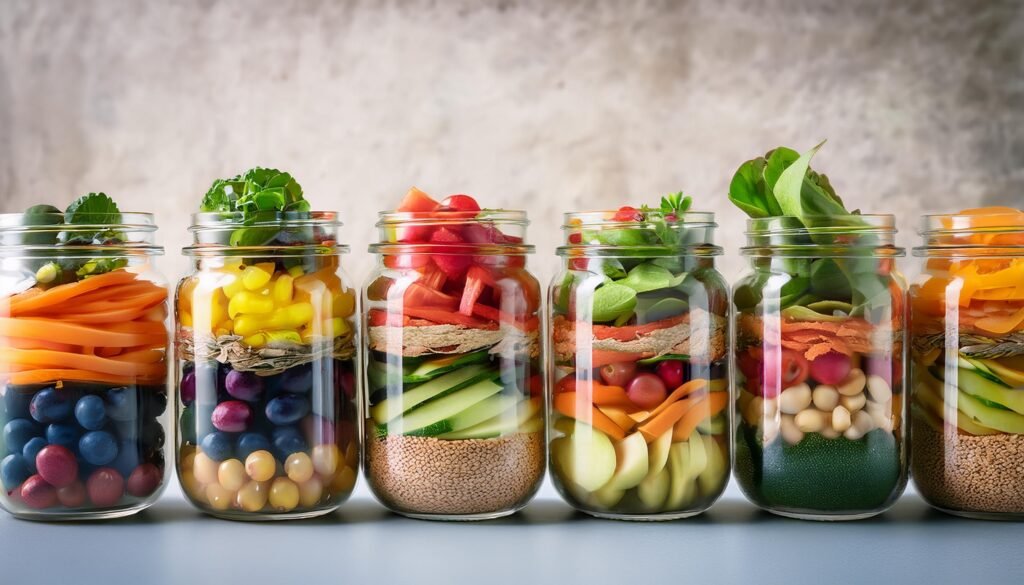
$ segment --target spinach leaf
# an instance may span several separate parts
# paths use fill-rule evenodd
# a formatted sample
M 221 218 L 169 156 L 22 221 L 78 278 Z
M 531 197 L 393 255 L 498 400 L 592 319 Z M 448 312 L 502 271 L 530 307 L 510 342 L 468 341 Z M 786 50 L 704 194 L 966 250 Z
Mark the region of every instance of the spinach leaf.
M 684 314 L 689 308 L 689 304 L 684 300 L 673 297 L 666 297 L 658 299 L 646 299 L 638 297 L 637 303 L 634 311 L 637 317 L 637 324 L 641 325 L 654 322 Z
M 734 175 L 729 188 L 729 199 L 750 217 L 757 218 L 776 216 L 783 214 L 772 194 L 766 190 L 765 181 L 763 175 L 766 163 L 763 157 L 744 162 Z
M 592 319 L 596 322 L 604 322 L 613 321 L 624 315 L 631 314 L 637 303 L 637 292 L 631 288 L 615 283 L 606 283 L 595 290 L 592 299 Z
M 667 269 L 649 262 L 644 262 L 631 269 L 626 277 L 616 281 L 617 284 L 624 285 L 639 293 L 678 286 L 685 278 L 685 273 L 678 276 L 674 275 Z

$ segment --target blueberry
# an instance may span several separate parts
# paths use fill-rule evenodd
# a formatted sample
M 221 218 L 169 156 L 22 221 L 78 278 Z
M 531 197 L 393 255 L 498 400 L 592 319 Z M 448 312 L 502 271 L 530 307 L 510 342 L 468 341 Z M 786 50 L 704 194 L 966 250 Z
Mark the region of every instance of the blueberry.
M 18 453 L 22 451 L 29 440 L 42 435 L 42 428 L 30 419 L 22 418 L 18 418 L 8 422 L 4 427 L 3 431 L 4 435 L 4 443 L 9 450 L 14 453 Z
M 26 463 L 33 474 L 37 472 L 35 462 L 36 458 L 39 452 L 48 444 L 46 440 L 41 437 L 34 437 L 27 442 L 22 452 Z
M 82 436 L 78 445 L 81 456 L 87 462 L 93 465 L 101 466 L 106 465 L 115 459 L 118 453 L 118 445 L 112 434 L 106 431 L 90 431 Z
M 133 389 L 126 387 L 109 390 L 106 395 L 106 406 L 107 416 L 116 421 L 129 421 L 138 418 L 139 408 L 137 394 Z
M 143 450 L 148 452 L 153 450 L 162 448 L 165 442 L 165 433 L 162 425 L 153 421 L 143 425 L 140 439 Z
M 271 451 L 271 444 L 265 435 L 251 432 L 241 434 L 238 439 L 236 449 L 236 457 L 243 461 L 253 452 L 260 450 Z
M 148 418 L 156 418 L 162 415 L 166 410 L 168 400 L 165 392 L 147 392 L 144 407 L 144 416 Z
M 10 454 L 0 462 L 0 482 L 6 492 L 10 492 L 19 486 L 32 475 L 29 467 L 23 455 L 19 454 Z
M 272 437 L 273 453 L 278 460 L 283 461 L 290 455 L 297 452 L 303 452 L 307 450 L 307 444 L 300 431 L 295 427 L 278 427 L 273 432 Z
M 186 443 L 195 445 L 197 436 L 196 427 L 195 407 L 188 406 L 182 409 L 179 419 L 179 428 L 181 436 L 181 440 Z
M 75 406 L 75 415 L 76 419 L 81 426 L 88 430 L 100 430 L 107 421 L 106 407 L 102 399 L 96 395 L 86 395 L 79 400 Z
M 205 454 L 215 461 L 221 461 L 231 458 L 233 454 L 234 441 L 232 435 L 219 431 L 215 431 L 204 436 L 199 446 Z
M 295 423 L 302 419 L 310 410 L 310 402 L 304 397 L 293 394 L 283 394 L 268 402 L 265 409 L 265 413 L 270 422 L 276 425 L 287 425 Z
M 121 441 L 117 455 L 109 466 L 117 470 L 121 475 L 126 477 L 130 475 L 135 468 L 140 464 L 141 459 L 138 444 L 131 441 Z
M 6 408 L 7 417 L 11 419 L 18 418 L 30 418 L 30 403 L 32 398 L 32 394 L 18 391 L 13 387 L 9 386 L 5 388 L 4 399 L 4 404 Z
M 47 388 L 37 393 L 32 399 L 30 405 L 30 412 L 32 417 L 37 421 L 45 424 L 47 423 L 63 421 L 71 416 L 74 405 L 73 402 L 54 388 Z
M 56 423 L 48 425 L 46 429 L 46 439 L 49 443 L 63 446 L 74 451 L 79 440 L 82 434 L 76 425 L 67 423 L 61 424 Z
M 304 365 L 291 368 L 281 374 L 279 382 L 282 390 L 287 392 L 296 393 L 307 393 L 312 389 L 313 383 L 313 371 L 312 364 Z

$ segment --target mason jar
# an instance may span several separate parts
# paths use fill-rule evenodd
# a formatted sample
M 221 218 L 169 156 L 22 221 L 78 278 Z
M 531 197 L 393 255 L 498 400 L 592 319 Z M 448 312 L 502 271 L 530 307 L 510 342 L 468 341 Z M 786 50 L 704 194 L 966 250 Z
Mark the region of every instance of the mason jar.
M 910 288 L 911 326 L 911 392 L 912 472 L 917 490 L 931 506 L 956 515 L 988 519 L 1024 519 L 1024 211 L 1008 208 L 980 208 L 954 214 L 924 216 L 922 226 L 923 245 L 913 252 L 924 260 L 921 278 Z
M 853 215 L 812 218 L 774 217 L 748 220 L 748 245 L 742 250 L 752 269 L 734 287 L 735 327 L 735 476 L 750 501 L 771 513 L 804 519 L 841 520 L 871 517 L 889 508 L 906 486 L 906 429 L 903 423 L 904 282 L 893 262 L 903 251 L 894 246 L 895 222 L 892 215 Z
M 75 224 L 64 224 L 64 213 L 49 211 L 0 215 L 0 426 L 3 430 L 0 442 L 0 506 L 15 516 L 33 520 L 89 520 L 129 516 L 151 505 L 164 488 L 166 475 L 167 395 L 167 287 L 153 260 L 164 252 L 153 240 L 157 228 L 152 215 L 145 213 L 75 213 Z
M 625 221 L 612 211 L 565 214 L 566 242 L 557 250 L 563 264 L 551 283 L 549 300 L 551 341 L 549 370 L 552 390 L 549 406 L 549 456 L 552 478 L 559 493 L 572 506 L 593 516 L 629 520 L 665 520 L 695 515 L 707 509 L 722 493 L 729 477 L 728 370 L 728 286 L 713 264 L 722 249 L 713 243 L 714 217 L 711 213 L 692 212 L 666 218 L 656 211 Z
M 197 213 L 193 217 L 194 244 L 183 251 L 193 262 L 193 272 L 179 283 L 176 300 L 177 416 L 180 430 L 177 443 L 177 471 L 186 496 L 200 510 L 215 516 L 241 520 L 269 520 L 307 518 L 331 512 L 349 497 L 356 480 L 359 457 L 356 380 L 356 295 L 340 267 L 340 257 L 348 248 L 338 243 L 339 220 L 334 212 L 266 212 L 255 222 L 235 213 Z M 257 238 L 241 237 L 238 230 L 259 230 Z M 239 246 L 230 243 L 249 240 L 262 244 Z
M 526 267 L 526 255 L 534 249 L 522 242 L 528 221 L 524 212 L 484 210 L 468 212 L 381 212 L 378 223 L 382 241 L 369 247 L 377 256 L 377 264 L 364 291 L 366 323 L 366 442 L 365 473 L 371 490 L 382 503 L 395 512 L 418 519 L 475 520 L 509 515 L 524 506 L 537 490 L 544 474 L 543 382 L 538 364 L 540 353 L 539 284 Z

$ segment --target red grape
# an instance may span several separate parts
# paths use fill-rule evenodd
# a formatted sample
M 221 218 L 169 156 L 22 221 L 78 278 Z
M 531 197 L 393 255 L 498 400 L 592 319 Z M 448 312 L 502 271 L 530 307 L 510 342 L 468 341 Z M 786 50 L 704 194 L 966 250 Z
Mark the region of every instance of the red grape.
M 852 368 L 851 360 L 845 355 L 834 351 L 830 351 L 816 358 L 810 363 L 810 376 L 815 380 L 820 383 L 832 385 L 838 384 L 847 378 Z
M 666 360 L 658 363 L 656 367 L 656 372 L 665 384 L 667 388 L 674 389 L 682 385 L 684 381 L 684 365 L 682 361 L 676 360 Z
M 36 458 L 36 467 L 41 478 L 51 485 L 57 487 L 62 487 L 70 484 L 77 479 L 78 471 L 78 464 L 74 454 L 68 449 L 60 445 L 48 445 L 39 452 Z
M 662 379 L 654 374 L 645 372 L 636 375 L 629 384 L 627 390 L 627 394 L 630 400 L 639 407 L 645 409 L 652 409 L 659 405 L 667 396 L 667 390 Z
M 163 475 L 160 469 L 155 465 L 151 463 L 144 463 L 133 470 L 127 481 L 127 492 L 131 495 L 137 497 L 145 497 L 151 495 L 159 486 L 163 479 Z
M 608 385 L 625 388 L 633 378 L 637 370 L 636 362 L 616 362 L 601 367 L 599 372 L 602 379 Z
M 90 499 L 94 505 L 101 507 L 107 507 L 115 505 L 124 493 L 124 487 L 125 483 L 123 477 L 115 470 L 111 468 L 99 468 L 89 477 L 86 483 L 86 488 Z
M 85 487 L 80 481 L 76 481 L 68 485 L 57 489 L 56 495 L 61 504 L 66 507 L 71 508 L 81 507 L 86 502 L 86 492 Z
M 20 491 L 21 498 L 24 503 L 30 507 L 36 509 L 43 509 L 55 506 L 58 502 L 56 489 L 39 475 L 33 475 L 26 480 L 21 486 Z

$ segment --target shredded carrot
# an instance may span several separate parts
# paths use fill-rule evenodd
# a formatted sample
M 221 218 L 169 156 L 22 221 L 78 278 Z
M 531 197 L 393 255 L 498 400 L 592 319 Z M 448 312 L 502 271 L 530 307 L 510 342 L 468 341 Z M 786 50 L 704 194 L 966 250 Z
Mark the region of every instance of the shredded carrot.
M 93 355 L 61 352 L 49 350 L 24 350 L 12 348 L 0 348 L 0 362 L 36 366 L 43 368 L 65 368 L 86 370 L 101 373 L 123 376 L 135 376 L 150 377 L 156 375 L 165 370 L 164 364 L 139 363 L 109 359 Z
M 623 429 L 611 419 L 583 397 L 577 402 L 578 396 L 576 392 L 564 392 L 554 396 L 553 403 L 555 410 L 564 415 L 584 422 L 603 432 L 613 439 L 620 440 L 626 437 Z

